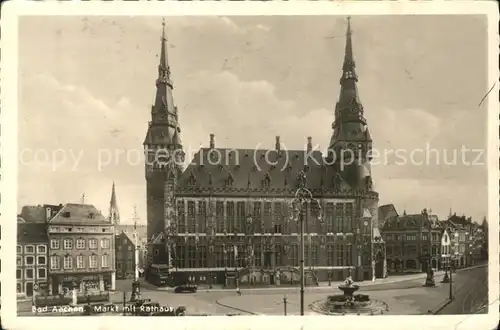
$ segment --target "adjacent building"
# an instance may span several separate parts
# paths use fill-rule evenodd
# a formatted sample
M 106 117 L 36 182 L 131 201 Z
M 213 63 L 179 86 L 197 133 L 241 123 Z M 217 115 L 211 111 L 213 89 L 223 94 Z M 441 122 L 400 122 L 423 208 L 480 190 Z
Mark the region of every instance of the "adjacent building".
M 332 125 L 333 131 L 327 155 L 313 149 L 312 139 L 308 137 L 306 150 L 285 150 L 277 136 L 274 150 L 256 149 L 233 149 L 217 148 L 212 133 L 209 147 L 200 149 L 186 169 L 182 168 L 184 156 L 178 112 L 173 100 L 172 85 L 167 55 L 165 33 L 162 38 L 155 101 L 151 109 L 151 118 L 144 143 L 146 156 L 148 262 L 155 272 L 166 269 L 172 282 L 220 283 L 228 285 L 262 283 L 274 285 L 298 282 L 300 254 L 298 217 L 292 206 L 298 188 L 308 189 L 315 200 L 306 203 L 300 214 L 305 222 L 305 248 L 306 282 L 311 283 L 328 279 L 341 280 L 351 274 L 356 281 L 386 276 L 385 245 L 378 231 L 378 193 L 374 190 L 370 166 L 372 141 L 358 93 L 350 24 L 348 20 L 344 61 L 340 81 L 340 92 Z M 341 164 L 340 154 L 349 154 L 356 159 L 349 165 Z
M 135 260 L 135 240 L 133 236 L 125 232 L 121 232 L 115 236 L 116 262 L 116 275 L 117 279 L 134 279 L 135 275 L 136 264 L 139 260 Z
M 441 268 L 441 240 L 444 228 L 443 224 L 438 221 L 437 217 L 433 216 L 425 209 L 419 214 L 406 214 L 406 211 L 400 216 L 389 217 L 382 228 L 382 235 L 384 238 L 386 246 L 387 264 L 388 271 L 393 273 L 408 272 L 426 272 L 430 260 L 433 269 Z
M 102 215 L 93 205 L 85 204 L 75 204 L 71 203 L 63 206 L 47 223 L 49 246 L 50 270 L 49 289 L 52 294 L 68 293 L 73 289 L 82 292 L 106 291 L 115 289 L 115 233 L 113 223 Z
M 485 240 L 483 228 L 477 223 L 473 221 L 471 217 L 466 217 L 465 215 L 459 216 L 455 214 L 451 214 L 445 222 L 445 224 L 450 231 L 451 239 L 452 237 L 453 256 L 455 260 L 455 267 L 460 268 L 471 266 L 483 260 L 483 257 L 481 253 Z
M 48 277 L 49 279 L 48 258 L 48 238 L 45 222 L 32 222 L 28 223 L 18 220 L 17 229 L 16 264 L 16 288 L 17 296 L 21 298 L 32 297 L 36 291 L 43 294 L 48 294 L 49 290 Z

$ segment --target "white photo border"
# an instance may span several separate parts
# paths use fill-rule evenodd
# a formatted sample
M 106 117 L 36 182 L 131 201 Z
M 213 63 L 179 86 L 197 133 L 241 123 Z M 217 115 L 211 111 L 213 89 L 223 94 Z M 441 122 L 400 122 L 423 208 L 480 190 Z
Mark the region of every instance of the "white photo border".
M 11 1 L 3 4 L 1 22 L 2 33 L 1 48 L 1 145 L 1 202 L 0 209 L 3 237 L 0 255 L 5 270 L 0 274 L 2 289 L 2 325 L 8 329 L 119 329 L 123 327 L 149 329 L 167 327 L 172 330 L 197 329 L 273 329 L 277 328 L 294 329 L 316 329 L 331 328 L 333 319 L 329 316 L 232 316 L 211 316 L 208 322 L 205 317 L 170 317 L 166 320 L 161 317 L 129 317 L 124 320 L 122 316 L 96 317 L 16 317 L 15 271 L 7 271 L 16 268 L 14 249 L 16 242 L 17 197 L 18 196 L 17 161 L 18 120 L 17 115 L 18 97 L 18 22 L 20 16 L 44 16 L 53 15 L 76 16 L 94 15 L 133 16 L 179 16 L 222 15 L 226 16 L 249 15 L 334 15 L 338 16 L 373 15 L 470 15 L 485 14 L 488 18 L 488 86 L 495 84 L 487 99 L 488 111 L 488 210 L 489 234 L 489 313 L 484 315 L 433 316 L 346 316 L 335 319 L 335 328 L 356 329 L 368 326 L 372 329 L 418 329 L 424 328 L 445 329 L 494 329 L 498 323 L 499 317 L 499 217 L 499 106 L 498 25 L 499 15 L 495 1 L 365 1 L 348 2 L 316 1 L 272 1 L 264 2 L 244 1 L 240 2 L 186 1 L 147 2 L 143 1 L 86 2 L 52 1 L 41 2 Z

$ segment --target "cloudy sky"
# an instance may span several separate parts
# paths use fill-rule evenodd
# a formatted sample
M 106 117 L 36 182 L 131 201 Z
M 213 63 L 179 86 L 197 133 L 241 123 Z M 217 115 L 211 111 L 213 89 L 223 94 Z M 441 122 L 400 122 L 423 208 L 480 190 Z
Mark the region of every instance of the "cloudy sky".
M 162 19 L 155 17 L 25 17 L 20 20 L 19 51 L 20 83 L 19 140 L 20 155 L 18 208 L 27 204 L 79 202 L 84 192 L 88 203 L 93 203 L 107 215 L 112 182 L 115 181 L 123 221 L 129 221 L 135 204 L 144 223 L 146 218 L 144 165 L 140 156 L 155 91 Z M 425 206 L 440 216 L 448 215 L 450 207 L 458 214 L 470 215 L 479 222 L 487 212 L 487 175 L 484 155 L 473 165 L 477 152 L 468 151 L 463 162 L 460 152 L 461 147 L 485 149 L 487 107 L 477 105 L 488 89 L 486 78 L 486 18 L 479 16 L 362 16 L 352 18 L 354 51 L 359 79 L 359 91 L 376 149 L 381 153 L 398 150 L 409 160 L 404 164 L 392 155 L 378 159 L 373 167 L 374 187 L 380 194 L 380 203 L 394 203 L 399 211 L 418 212 Z M 345 40 L 346 20 L 342 17 L 268 17 L 168 17 L 168 50 L 174 84 L 174 98 L 179 109 L 184 145 L 189 156 L 201 145 L 208 146 L 210 132 L 215 133 L 217 146 L 253 148 L 257 145 L 272 148 L 277 134 L 288 149 L 303 148 L 309 134 L 318 148 L 326 148 L 330 137 L 334 106 L 338 96 Z M 411 150 L 439 149 L 439 155 L 414 152 L 414 165 L 410 159 Z M 454 150 L 459 153 L 456 164 L 445 165 L 443 150 L 448 150 L 448 161 L 452 163 Z

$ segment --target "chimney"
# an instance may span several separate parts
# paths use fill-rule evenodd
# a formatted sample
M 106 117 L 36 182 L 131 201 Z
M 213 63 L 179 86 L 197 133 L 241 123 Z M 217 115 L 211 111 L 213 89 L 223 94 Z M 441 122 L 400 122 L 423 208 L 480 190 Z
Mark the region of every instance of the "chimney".
M 50 207 L 46 207 L 45 212 L 46 210 L 46 221 L 47 221 L 51 220 L 52 216 L 52 211 Z
M 307 137 L 307 152 L 313 151 L 312 150 L 312 137 L 308 136 L 310 137 Z
M 279 153 L 280 149 L 280 136 L 276 136 L 275 148 L 277 152 L 278 151 Z
M 210 135 L 210 149 L 214 149 L 215 147 L 215 136 L 212 132 Z

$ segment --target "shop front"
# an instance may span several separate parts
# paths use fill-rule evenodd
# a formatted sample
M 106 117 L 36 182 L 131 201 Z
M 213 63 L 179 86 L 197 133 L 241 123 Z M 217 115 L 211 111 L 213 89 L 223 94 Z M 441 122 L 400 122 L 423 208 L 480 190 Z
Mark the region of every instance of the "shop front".
M 61 274 L 52 276 L 51 291 L 53 295 L 69 295 L 74 289 L 79 293 L 95 293 L 113 290 L 115 285 L 114 280 L 114 273 L 100 273 L 98 274 L 94 273 L 92 274 Z

